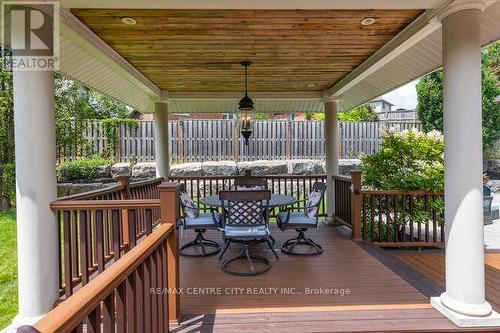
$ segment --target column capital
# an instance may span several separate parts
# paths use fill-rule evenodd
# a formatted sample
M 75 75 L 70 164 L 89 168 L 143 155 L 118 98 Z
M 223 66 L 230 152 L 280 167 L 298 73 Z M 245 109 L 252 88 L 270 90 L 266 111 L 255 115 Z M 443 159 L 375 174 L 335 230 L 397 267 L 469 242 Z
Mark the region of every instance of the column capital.
M 322 98 L 325 104 L 326 103 L 338 102 L 340 99 L 339 97 L 334 95 L 330 95 L 327 91 L 323 91 Z
M 479 10 L 482 12 L 490 5 L 494 3 L 497 0 L 456 0 L 444 6 L 437 16 L 437 20 L 441 21 L 450 15 L 458 12 L 466 10 L 475 9 Z
M 153 104 L 160 103 L 168 104 L 170 100 L 169 93 L 169 92 L 165 90 L 161 90 L 163 91 L 160 91 L 160 95 L 153 98 L 152 99 Z

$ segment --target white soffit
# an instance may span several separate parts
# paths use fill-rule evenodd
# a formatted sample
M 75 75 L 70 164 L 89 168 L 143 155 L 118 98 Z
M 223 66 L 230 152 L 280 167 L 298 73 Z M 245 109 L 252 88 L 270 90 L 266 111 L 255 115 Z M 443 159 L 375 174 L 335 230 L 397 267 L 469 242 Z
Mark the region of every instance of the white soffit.
M 67 77 L 79 82 L 92 89 L 99 91 L 112 97 L 141 112 L 146 112 L 151 100 L 157 98 L 161 95 L 159 88 L 137 70 L 99 38 L 68 11 L 61 10 L 60 51 L 60 73 Z
M 425 38 L 417 43 L 347 90 L 340 95 L 340 109 L 346 111 L 358 106 L 372 99 L 380 96 L 441 67 L 442 61 L 441 26 Z M 481 42 L 482 46 L 486 46 L 500 39 L 500 1 L 497 1 L 482 13 L 481 24 Z

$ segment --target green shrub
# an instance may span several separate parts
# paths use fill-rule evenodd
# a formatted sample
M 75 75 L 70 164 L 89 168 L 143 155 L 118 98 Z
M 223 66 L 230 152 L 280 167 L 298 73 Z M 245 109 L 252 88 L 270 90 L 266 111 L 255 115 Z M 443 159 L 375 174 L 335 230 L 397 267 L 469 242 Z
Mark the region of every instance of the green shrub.
M 102 166 L 112 165 L 113 161 L 99 157 L 94 158 L 85 158 L 77 159 L 73 161 L 67 162 L 60 164 L 59 169 L 59 176 L 60 180 L 66 181 L 75 180 L 90 180 L 96 178 L 98 168 Z
M 362 157 L 363 179 L 363 185 L 371 188 L 385 190 L 421 190 L 429 192 L 442 192 L 444 188 L 444 141 L 440 132 L 434 131 L 424 133 L 414 129 L 399 132 L 392 128 L 383 129 L 381 134 L 383 141 L 381 150 L 377 153 Z

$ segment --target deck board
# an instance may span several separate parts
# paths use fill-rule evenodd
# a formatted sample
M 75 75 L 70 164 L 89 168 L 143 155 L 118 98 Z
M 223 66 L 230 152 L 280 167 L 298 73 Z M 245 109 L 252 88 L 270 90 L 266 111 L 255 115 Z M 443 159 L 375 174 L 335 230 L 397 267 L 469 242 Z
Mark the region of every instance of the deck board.
M 182 325 L 172 329 L 175 333 L 190 332 L 295 332 L 423 332 L 427 331 L 448 332 L 458 331 L 455 325 L 430 306 L 429 298 L 393 271 L 389 265 L 383 263 L 356 243 L 342 235 L 338 227 L 323 226 L 308 232 L 309 236 L 322 245 L 326 251 L 320 256 L 303 257 L 287 256 L 280 253 L 280 261 L 273 261 L 273 268 L 265 274 L 255 277 L 237 277 L 222 272 L 216 256 L 205 258 L 195 258 L 181 257 L 181 286 L 184 292 L 181 296 Z M 305 295 L 305 288 L 337 288 L 349 289 L 350 293 L 344 296 L 320 295 Z M 279 292 L 270 295 L 248 294 L 246 288 L 295 288 L 296 294 L 290 295 Z M 281 232 L 273 226 L 272 233 L 277 242 L 274 248 L 278 249 L 282 241 L 295 236 L 293 231 Z M 222 293 L 199 295 L 194 295 L 187 288 L 221 288 Z M 230 295 L 224 288 L 245 288 L 244 295 Z M 183 232 L 181 244 L 194 238 L 194 232 Z M 208 232 L 207 238 L 221 241 L 220 235 L 216 232 Z M 272 259 L 271 251 L 260 245 L 259 252 Z
M 421 272 L 428 277 L 433 280 L 441 286 L 444 287 L 445 276 L 444 273 L 445 269 L 444 254 L 440 252 L 426 252 L 426 251 L 419 253 L 404 251 L 394 251 L 392 255 L 411 267 Z M 486 292 L 486 298 L 497 312 L 500 311 L 500 253 L 487 251 L 485 255 L 485 270 Z

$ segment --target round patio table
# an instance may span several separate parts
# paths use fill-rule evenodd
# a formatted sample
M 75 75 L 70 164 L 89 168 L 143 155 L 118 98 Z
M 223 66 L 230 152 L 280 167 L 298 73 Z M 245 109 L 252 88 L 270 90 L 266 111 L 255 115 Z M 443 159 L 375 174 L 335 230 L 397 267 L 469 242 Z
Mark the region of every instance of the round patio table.
M 277 194 L 271 194 L 271 197 L 269 201 L 268 208 L 272 208 L 291 205 L 299 201 L 295 197 L 287 195 Z M 218 195 L 212 195 L 200 199 L 201 203 L 207 206 L 218 207 L 223 207 L 222 203 Z

